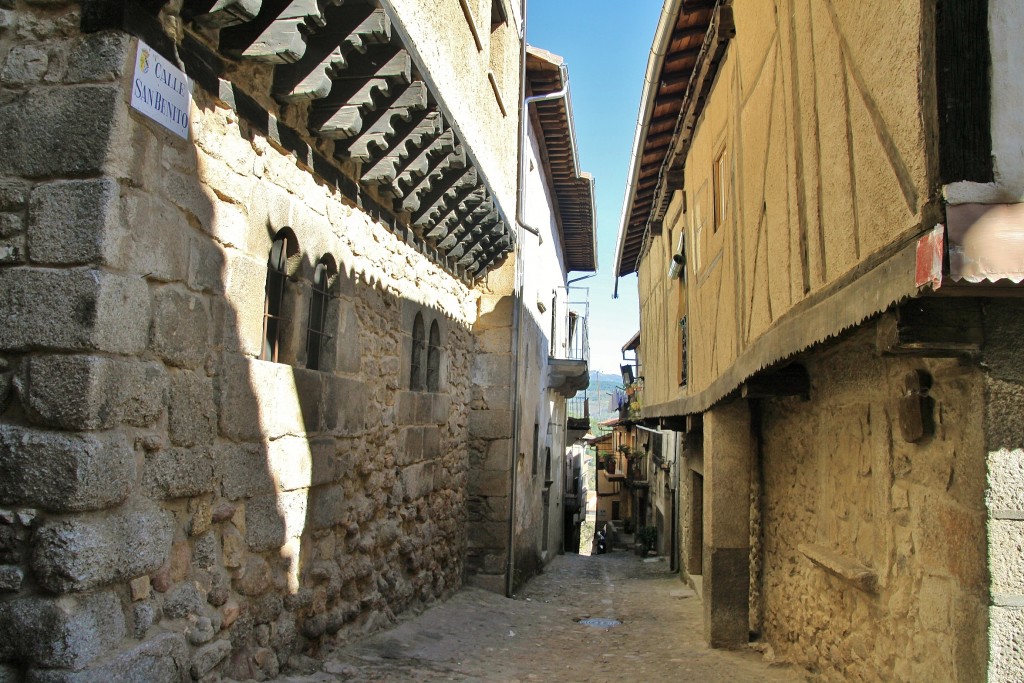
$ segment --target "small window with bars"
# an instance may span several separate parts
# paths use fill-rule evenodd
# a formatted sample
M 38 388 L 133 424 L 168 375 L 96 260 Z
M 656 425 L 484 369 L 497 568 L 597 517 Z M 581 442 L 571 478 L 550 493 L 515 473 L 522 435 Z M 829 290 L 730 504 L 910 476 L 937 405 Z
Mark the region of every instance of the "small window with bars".
M 328 315 L 330 303 L 330 290 L 336 275 L 333 259 L 328 255 L 323 255 L 316 265 L 313 275 L 307 330 L 306 367 L 315 370 L 323 369 L 328 345 L 332 338 L 328 331 Z
M 287 332 L 288 315 L 287 308 L 288 265 L 290 260 L 299 255 L 297 240 L 289 229 L 285 228 L 277 233 L 272 244 L 268 258 L 264 308 L 261 359 L 273 362 L 281 362 L 281 348 Z
M 413 327 L 410 372 L 410 390 L 415 391 L 422 391 L 424 388 L 424 360 L 426 342 L 424 321 L 421 313 L 417 313 L 415 317 Z
M 438 392 L 440 387 L 440 363 L 441 359 L 440 336 L 439 325 L 435 319 L 431 324 L 430 328 L 427 353 L 427 364 L 426 389 L 431 392 Z

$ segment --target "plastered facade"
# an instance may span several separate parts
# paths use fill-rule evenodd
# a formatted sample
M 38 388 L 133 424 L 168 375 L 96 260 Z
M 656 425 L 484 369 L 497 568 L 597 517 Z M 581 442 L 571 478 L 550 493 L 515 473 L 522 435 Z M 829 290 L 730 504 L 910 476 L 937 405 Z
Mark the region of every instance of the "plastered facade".
M 729 43 L 696 126 L 687 155 L 684 185 L 670 199 L 662 231 L 653 231 L 638 273 L 647 360 L 671 370 L 662 386 L 656 379 L 648 406 L 703 392 L 779 321 L 821 299 L 905 242 L 939 223 L 929 151 L 934 147 L 935 126 L 922 109 L 933 95 L 917 66 L 929 52 L 929 10 L 917 3 L 882 9 L 867 3 L 783 4 L 737 3 L 732 9 L 737 37 Z M 679 303 L 678 282 L 668 283 L 665 274 L 683 236 L 686 261 L 684 304 Z M 690 331 L 687 350 L 689 365 L 686 385 L 678 374 L 679 321 L 685 314 Z
M 470 583 L 499 592 L 517 589 L 564 549 L 563 515 L 566 399 L 549 385 L 549 360 L 565 357 L 567 290 L 559 227 L 554 219 L 555 205 L 541 161 L 536 129 L 531 125 L 527 135 L 524 210 L 525 223 L 539 230 L 540 236 L 525 233 L 520 245 L 522 276 L 517 279 L 512 261 L 488 276 L 481 289 L 480 314 L 473 328 L 480 342 L 480 353 L 475 360 L 471 432 L 475 441 L 470 460 L 481 465 L 473 467 L 470 490 Z
M 957 248 L 950 235 L 960 202 L 1008 211 L 1001 227 L 1009 245 L 1019 231 L 1015 205 L 987 207 L 988 202 L 1013 202 L 1019 136 L 1012 134 L 1017 52 L 1004 33 L 1017 9 L 997 0 L 987 4 L 992 64 L 992 184 L 967 183 L 940 177 L 939 161 L 956 156 L 940 146 L 937 93 L 936 7 L 926 2 L 887 6 L 851 3 L 730 4 L 735 31 L 711 75 L 678 184 L 659 188 L 668 198 L 661 227 L 653 222 L 638 271 L 645 376 L 643 417 L 686 432 L 680 476 L 680 565 L 705 602 L 705 638 L 713 645 L 736 647 L 758 637 L 769 656 L 800 664 L 823 680 L 1018 680 L 1021 676 L 1020 515 L 1014 492 L 1020 488 L 1021 416 L 1019 343 L 1017 278 L 989 273 L 969 281 L 993 281 L 973 290 L 941 260 Z M 671 256 L 685 253 L 686 273 L 677 281 L 668 277 Z M 917 401 L 934 420 L 934 431 L 916 432 Z M 686 316 L 686 373 L 682 372 L 679 321 Z M 950 239 L 927 255 L 925 234 Z M 1007 251 L 987 233 L 989 253 Z M 964 3 L 972 18 L 985 15 L 977 4 Z M 989 149 L 952 150 L 987 158 Z M 925 312 L 914 330 L 913 311 Z M 904 336 L 891 345 L 892 329 Z

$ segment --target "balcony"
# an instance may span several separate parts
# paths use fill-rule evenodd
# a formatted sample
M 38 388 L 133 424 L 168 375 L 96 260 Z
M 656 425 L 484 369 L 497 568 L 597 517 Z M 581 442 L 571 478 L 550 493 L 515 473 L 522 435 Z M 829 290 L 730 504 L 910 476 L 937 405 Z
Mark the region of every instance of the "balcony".
M 642 456 L 630 459 L 628 466 L 626 481 L 629 488 L 645 488 L 649 487 L 649 477 L 648 475 L 649 469 L 647 453 Z
M 564 397 L 571 398 L 579 391 L 587 388 L 589 384 L 589 343 L 587 317 L 589 311 L 588 290 L 584 288 L 567 288 L 565 298 L 558 297 L 552 319 L 551 345 L 548 366 L 548 386 Z
M 567 401 L 566 409 L 567 415 L 566 425 L 567 439 L 567 443 L 572 443 L 586 434 L 590 431 L 591 421 L 589 410 L 589 400 L 584 396 L 575 396 Z

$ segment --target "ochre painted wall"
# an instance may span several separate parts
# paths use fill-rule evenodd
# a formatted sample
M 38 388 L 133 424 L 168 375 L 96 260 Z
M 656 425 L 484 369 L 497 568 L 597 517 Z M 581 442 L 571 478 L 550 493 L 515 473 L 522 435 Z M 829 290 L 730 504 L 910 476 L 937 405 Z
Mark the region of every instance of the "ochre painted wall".
M 736 35 L 730 42 L 697 125 L 686 160 L 684 186 L 685 210 L 676 217 L 677 197 L 666 213 L 664 233 L 652 236 L 639 269 L 643 345 L 647 366 L 645 406 L 703 391 L 764 334 L 803 303 L 822 297 L 911 237 L 939 222 L 933 209 L 935 178 L 930 151 L 933 143 L 930 34 L 935 21 L 923 3 L 847 2 L 808 3 L 785 1 L 772 3 L 734 3 Z M 679 231 L 686 230 L 689 383 L 678 384 L 679 282 L 666 283 L 670 255 L 677 248 Z M 723 171 L 717 182 L 724 197 L 716 220 L 714 163 L 721 157 Z

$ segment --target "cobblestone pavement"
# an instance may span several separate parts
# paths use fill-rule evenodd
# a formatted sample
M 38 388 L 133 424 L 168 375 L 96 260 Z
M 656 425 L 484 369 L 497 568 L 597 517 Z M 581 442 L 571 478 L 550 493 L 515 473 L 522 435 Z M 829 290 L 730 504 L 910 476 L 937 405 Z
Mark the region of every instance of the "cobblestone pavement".
M 513 600 L 467 587 L 451 599 L 389 630 L 327 654 L 322 671 L 311 675 L 282 677 L 281 683 L 325 683 L 329 681 L 405 682 L 473 681 L 511 683 L 530 681 L 591 682 L 611 681 L 780 682 L 805 681 L 803 671 L 768 664 L 752 649 L 737 651 L 711 650 L 704 645 L 701 633 L 701 602 L 668 569 L 664 559 L 642 560 L 631 553 L 620 552 L 590 557 L 567 555 L 558 557 Z M 619 626 L 604 629 L 579 623 L 585 617 L 620 620 Z

